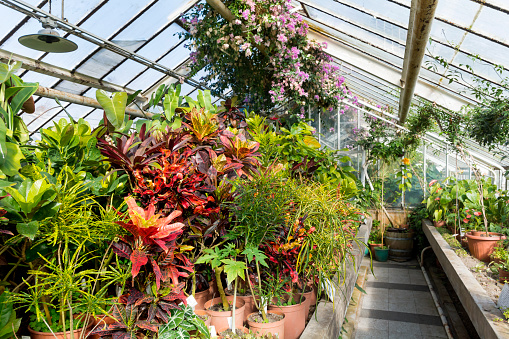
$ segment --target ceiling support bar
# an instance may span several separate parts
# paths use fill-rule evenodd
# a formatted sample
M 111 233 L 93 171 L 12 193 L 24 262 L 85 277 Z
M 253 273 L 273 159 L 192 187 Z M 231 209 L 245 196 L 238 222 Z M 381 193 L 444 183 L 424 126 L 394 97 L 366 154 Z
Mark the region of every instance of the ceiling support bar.
M 69 93 L 53 89 L 40 86 L 35 93 L 35 95 L 48 98 L 54 99 L 58 99 L 65 102 L 72 103 L 95 108 L 102 109 L 102 107 L 97 100 L 91 98 Z M 152 117 L 152 113 L 145 113 L 139 110 L 127 107 L 126 109 L 126 113 L 134 117 L 148 118 Z
M 412 29 L 412 34 L 408 35 L 405 51 L 405 58 L 404 65 L 407 64 L 407 71 L 403 70 L 405 77 L 401 80 L 404 85 L 400 98 L 399 109 L 400 124 L 403 125 L 408 114 L 419 76 L 422 61 L 426 51 L 426 44 L 427 44 L 436 10 L 438 4 L 438 0 L 414 0 L 411 5 L 416 8 Z M 408 54 L 406 50 L 409 49 Z
M 45 63 L 44 62 L 19 55 L 0 49 L 0 62 L 8 63 L 10 61 L 22 61 L 22 68 L 28 70 L 47 75 L 75 83 L 111 92 L 126 92 L 132 95 L 135 91 L 131 89 L 105 81 L 97 79 L 87 75 L 70 71 L 60 67 Z M 140 100 L 146 100 L 148 99 L 140 94 L 136 97 Z
M 112 42 L 102 38 L 79 27 L 57 17 L 21 0 L 0 0 L 0 4 L 4 4 L 6 6 L 39 20 L 43 18 L 49 18 L 55 21 L 57 28 L 72 34 L 92 43 L 146 66 L 160 72 L 178 79 L 184 78 L 184 81 L 192 86 L 202 89 L 208 89 L 205 85 L 193 79 L 184 77 L 181 76 L 171 69 L 165 66 L 148 59 L 138 54 L 131 52 L 124 48 Z

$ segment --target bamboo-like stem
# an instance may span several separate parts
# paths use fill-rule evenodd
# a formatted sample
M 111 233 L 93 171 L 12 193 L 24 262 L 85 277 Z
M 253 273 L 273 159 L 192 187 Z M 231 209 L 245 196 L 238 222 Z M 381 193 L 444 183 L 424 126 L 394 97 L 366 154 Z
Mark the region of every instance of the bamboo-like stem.
M 224 311 L 229 311 L 230 307 L 224 291 L 224 288 L 222 284 L 221 277 L 221 272 L 222 274 L 224 268 L 222 267 L 216 267 L 215 272 L 216 282 L 221 299 L 223 304 L 223 307 Z
M 259 288 L 261 294 L 262 289 L 261 280 L 261 276 L 260 272 L 259 265 L 258 261 L 256 261 L 257 274 L 258 278 Z M 260 306 L 262 306 L 258 309 L 262 312 L 262 317 L 264 321 L 268 321 L 267 317 L 263 303 L 262 299 L 260 302 Z M 266 300 L 267 305 L 269 301 L 270 300 Z

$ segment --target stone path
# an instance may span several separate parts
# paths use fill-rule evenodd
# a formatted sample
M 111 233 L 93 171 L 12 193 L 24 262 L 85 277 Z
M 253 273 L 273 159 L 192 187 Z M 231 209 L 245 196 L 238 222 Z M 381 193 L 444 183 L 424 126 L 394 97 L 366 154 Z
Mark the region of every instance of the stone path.
M 374 277 L 370 272 L 365 287 L 366 294 L 361 299 L 361 310 L 360 317 L 355 327 L 354 339 L 426 339 L 447 338 L 447 336 L 419 265 L 416 260 L 403 263 L 399 263 L 391 261 L 384 263 L 373 261 Z M 369 257 L 364 257 L 363 265 L 369 265 Z

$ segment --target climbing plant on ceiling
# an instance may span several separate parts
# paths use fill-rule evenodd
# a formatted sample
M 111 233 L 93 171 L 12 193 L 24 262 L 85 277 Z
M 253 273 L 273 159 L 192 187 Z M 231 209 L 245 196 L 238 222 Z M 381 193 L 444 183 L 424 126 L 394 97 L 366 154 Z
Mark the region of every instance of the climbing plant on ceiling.
M 192 70 L 194 74 L 204 69 L 208 74 L 206 78 L 216 95 L 231 88 L 235 94 L 241 96 L 250 109 L 267 112 L 271 108 L 292 102 L 302 106 L 309 104 L 325 108 L 338 107 L 339 102 L 348 94 L 348 90 L 344 85 L 344 79 L 339 73 L 339 68 L 325 51 L 327 43 L 319 43 L 308 38 L 308 26 L 303 20 L 302 16 L 294 10 L 290 0 L 229 0 L 223 2 L 232 14 L 228 21 L 207 4 L 198 5 L 182 20 L 188 29 L 185 34 L 191 49 Z

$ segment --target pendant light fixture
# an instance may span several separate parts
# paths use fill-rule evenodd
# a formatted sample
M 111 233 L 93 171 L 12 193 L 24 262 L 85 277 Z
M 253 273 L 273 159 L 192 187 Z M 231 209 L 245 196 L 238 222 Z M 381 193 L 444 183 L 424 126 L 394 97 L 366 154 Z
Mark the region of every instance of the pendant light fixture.
M 56 30 L 57 25 L 56 25 L 55 21 L 50 18 L 43 18 L 39 20 L 42 23 L 43 29 L 36 34 L 32 34 L 23 36 L 18 39 L 19 43 L 29 48 L 36 50 L 53 53 L 61 53 L 72 52 L 78 48 L 77 44 L 60 36 L 60 35 Z M 64 19 L 64 1 L 62 0 L 62 19 Z M 51 15 L 51 0 L 49 2 L 49 11 Z

